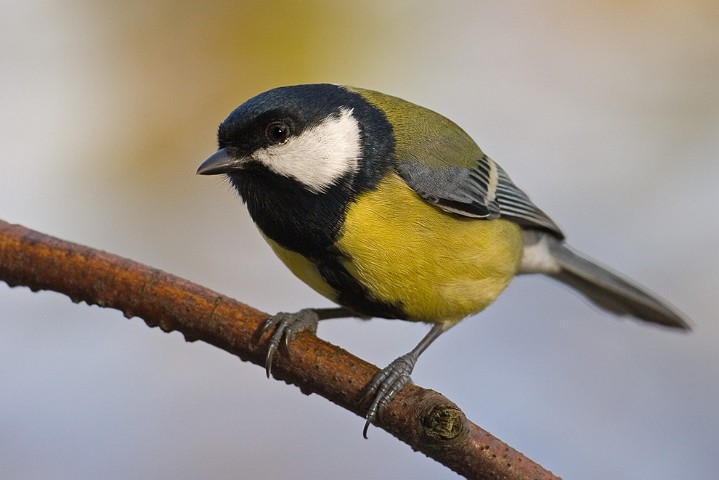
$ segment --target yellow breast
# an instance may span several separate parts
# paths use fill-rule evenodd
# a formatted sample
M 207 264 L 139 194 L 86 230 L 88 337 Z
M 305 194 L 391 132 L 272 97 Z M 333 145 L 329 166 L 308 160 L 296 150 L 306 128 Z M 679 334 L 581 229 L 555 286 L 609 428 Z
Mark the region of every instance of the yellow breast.
M 345 267 L 355 278 L 359 279 L 376 298 L 392 304 L 401 304 L 410 319 L 428 322 L 455 322 L 486 307 L 503 291 L 517 271 L 523 248 L 520 228 L 514 223 L 504 220 L 479 220 L 448 213 L 424 201 L 394 173 L 384 179 L 376 190 L 360 196 L 350 208 L 337 246 L 350 257 L 345 263 Z

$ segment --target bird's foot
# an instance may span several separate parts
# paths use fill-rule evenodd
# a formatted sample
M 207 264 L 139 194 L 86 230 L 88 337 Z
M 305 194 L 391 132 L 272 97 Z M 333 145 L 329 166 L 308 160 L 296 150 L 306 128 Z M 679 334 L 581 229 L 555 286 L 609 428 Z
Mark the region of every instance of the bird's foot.
M 416 363 L 418 356 L 412 352 L 397 358 L 386 367 L 376 374 L 370 383 L 365 388 L 365 392 L 363 397 L 363 401 L 373 397 L 373 400 L 368 410 L 363 431 L 364 438 L 367 438 L 367 432 L 370 424 L 374 424 L 377 419 L 380 418 L 385 407 L 389 404 L 391 400 L 403 387 L 407 382 L 411 382 L 410 376 Z
M 316 334 L 318 323 L 320 318 L 316 310 L 312 309 L 303 309 L 298 312 L 292 313 L 280 312 L 268 318 L 262 325 L 259 332 L 261 336 L 266 331 L 274 330 L 268 342 L 268 348 L 265 363 L 266 372 L 268 379 L 271 375 L 271 371 L 273 358 L 283 340 L 285 347 L 295 338 L 298 333 L 306 331 Z

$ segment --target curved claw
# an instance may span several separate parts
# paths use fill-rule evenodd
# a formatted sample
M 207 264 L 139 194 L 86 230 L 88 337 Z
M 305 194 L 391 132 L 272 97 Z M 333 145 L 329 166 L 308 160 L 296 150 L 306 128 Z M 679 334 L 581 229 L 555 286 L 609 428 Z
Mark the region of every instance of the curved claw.
M 274 315 L 265 320 L 260 329 L 260 334 L 272 329 L 275 329 L 268 342 L 268 348 L 265 363 L 267 377 L 270 378 L 273 358 L 279 347 L 280 343 L 284 340 L 285 348 L 295 338 L 298 333 L 305 331 L 316 333 L 319 317 L 316 311 L 312 309 L 304 309 L 295 313 L 280 312 Z
M 411 352 L 397 358 L 386 367 L 376 374 L 372 381 L 366 386 L 362 401 L 364 401 L 373 396 L 373 400 L 368 410 L 363 431 L 364 439 L 368 438 L 367 433 L 370 424 L 374 424 L 377 419 L 381 416 L 383 411 L 393 398 L 403 387 L 407 382 L 411 381 L 410 376 L 417 361 L 418 355 Z

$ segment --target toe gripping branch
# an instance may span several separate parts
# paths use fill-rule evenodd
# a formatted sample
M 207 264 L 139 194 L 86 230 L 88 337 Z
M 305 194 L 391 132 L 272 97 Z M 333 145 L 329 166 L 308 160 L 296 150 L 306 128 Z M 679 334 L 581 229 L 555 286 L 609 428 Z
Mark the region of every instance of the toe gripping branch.
M 322 320 L 357 316 L 349 310 L 341 307 L 339 308 L 325 308 L 319 309 L 307 308 L 294 313 L 280 312 L 266 319 L 261 326 L 258 332 L 258 336 L 262 336 L 265 332 L 274 331 L 267 343 L 268 347 L 265 362 L 266 375 L 270 379 L 273 359 L 281 344 L 284 344 L 285 349 L 296 336 L 298 334 L 305 331 L 316 334 L 319 321 Z
M 368 438 L 367 434 L 369 426 L 381 418 L 382 413 L 392 399 L 403 387 L 407 383 L 412 381 L 410 377 L 419 356 L 412 351 L 407 354 L 400 356 L 379 372 L 366 387 L 362 400 L 363 404 L 373 398 L 366 415 L 366 421 L 363 430 L 363 435 L 366 440 Z
M 299 332 L 307 331 L 316 334 L 318 323 L 320 318 L 316 310 L 312 309 L 304 309 L 298 312 L 294 313 L 281 312 L 266 319 L 260 329 L 260 335 L 268 331 L 275 329 L 267 343 L 268 347 L 265 362 L 265 366 L 267 378 L 271 378 L 271 373 L 273 358 L 279 347 L 280 343 L 284 340 L 284 345 L 286 349 L 288 345 L 295 337 Z
M 443 324 L 435 324 L 429 332 L 420 341 L 413 350 L 397 358 L 386 367 L 376 374 L 366 388 L 363 401 L 375 396 L 366 415 L 366 420 L 363 430 L 363 435 L 366 439 L 368 430 L 370 424 L 375 424 L 377 420 L 381 420 L 384 409 L 389 405 L 392 399 L 411 379 L 411 374 L 419 357 L 433 341 L 449 328 Z

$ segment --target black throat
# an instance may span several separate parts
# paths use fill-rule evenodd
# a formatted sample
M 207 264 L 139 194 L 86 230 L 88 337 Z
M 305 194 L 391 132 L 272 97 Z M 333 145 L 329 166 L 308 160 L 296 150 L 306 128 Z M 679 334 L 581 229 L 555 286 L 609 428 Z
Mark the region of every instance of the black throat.
M 344 178 L 323 193 L 313 193 L 304 188 L 297 182 L 259 167 L 250 167 L 237 174 L 228 175 L 230 181 L 237 190 L 245 203 L 254 222 L 266 236 L 284 247 L 316 260 L 324 256 L 337 238 L 340 232 L 352 194 L 349 178 Z

